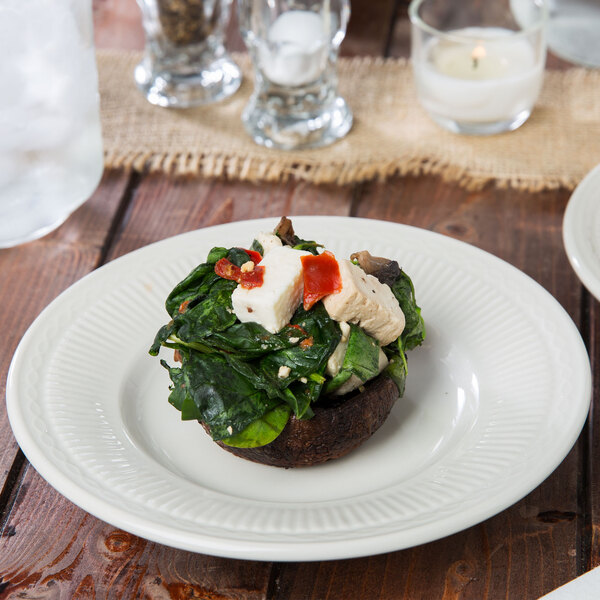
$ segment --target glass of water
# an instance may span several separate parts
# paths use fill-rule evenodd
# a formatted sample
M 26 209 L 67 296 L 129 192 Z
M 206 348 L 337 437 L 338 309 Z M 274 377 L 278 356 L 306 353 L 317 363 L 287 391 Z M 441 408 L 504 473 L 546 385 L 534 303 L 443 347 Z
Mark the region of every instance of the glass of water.
M 0 4 L 0 80 L 3 84 L 0 101 L 0 248 L 13 246 L 42 236 L 56 228 L 93 193 L 103 172 L 103 154 L 100 121 L 98 87 L 94 48 L 91 0 L 3 0 Z

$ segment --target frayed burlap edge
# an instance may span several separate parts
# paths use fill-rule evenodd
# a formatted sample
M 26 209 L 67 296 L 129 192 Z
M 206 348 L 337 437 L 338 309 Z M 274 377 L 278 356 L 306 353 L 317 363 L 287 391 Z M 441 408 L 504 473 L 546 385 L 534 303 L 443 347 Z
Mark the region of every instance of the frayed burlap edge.
M 105 169 L 122 170 L 143 173 L 163 173 L 177 177 L 198 177 L 255 183 L 282 183 L 291 180 L 305 181 L 317 184 L 331 184 L 341 186 L 370 181 L 383 182 L 394 177 L 431 175 L 440 177 L 446 182 L 455 183 L 468 191 L 478 191 L 491 184 L 501 189 L 509 188 L 530 192 L 537 192 L 564 188 L 570 190 L 574 189 L 580 181 L 580 177 L 543 177 L 538 180 L 516 177 L 498 179 L 495 175 L 475 175 L 470 170 L 448 163 L 417 157 L 405 160 L 396 160 L 380 164 L 369 163 L 361 164 L 316 164 L 308 162 L 289 165 L 275 158 L 271 159 L 244 158 L 234 155 L 208 155 L 192 153 L 165 153 L 145 152 L 129 153 L 105 152 Z

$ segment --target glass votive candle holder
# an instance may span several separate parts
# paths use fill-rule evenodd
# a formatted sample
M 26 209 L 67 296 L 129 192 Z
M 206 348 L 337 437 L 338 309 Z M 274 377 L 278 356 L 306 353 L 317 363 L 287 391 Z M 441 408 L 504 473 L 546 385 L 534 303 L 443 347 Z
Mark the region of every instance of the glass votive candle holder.
M 223 100 L 237 91 L 241 82 L 241 71 L 227 53 L 224 46 L 225 28 L 229 20 L 231 0 L 138 0 L 146 39 L 145 55 L 135 69 L 134 76 L 137 85 L 149 102 L 158 106 L 185 108 Z
M 528 119 L 538 98 L 543 81 L 546 53 L 545 33 L 546 11 L 544 0 L 495 0 L 489 3 L 478 0 L 462 0 L 458 2 L 443 0 L 413 0 L 409 8 L 412 35 L 411 58 L 419 101 L 432 119 L 442 127 L 456 133 L 479 135 L 495 134 L 516 129 Z
M 350 12 L 349 0 L 238 0 L 239 19 L 242 34 L 253 62 L 255 77 L 255 89 L 243 112 L 242 120 L 247 130 L 256 143 L 269 147 L 287 150 L 318 147 L 330 144 L 346 135 L 352 126 L 352 112 L 343 98 L 338 95 L 336 65 L 339 47 L 344 37 Z

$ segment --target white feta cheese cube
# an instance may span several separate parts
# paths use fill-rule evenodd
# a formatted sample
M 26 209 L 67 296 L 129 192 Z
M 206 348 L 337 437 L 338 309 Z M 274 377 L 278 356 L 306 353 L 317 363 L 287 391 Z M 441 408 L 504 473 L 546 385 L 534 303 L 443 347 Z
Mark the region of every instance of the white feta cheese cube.
M 288 246 L 273 247 L 263 258 L 259 264 L 264 270 L 263 282 L 261 286 L 252 288 L 244 288 L 240 285 L 232 292 L 232 304 L 234 312 L 241 322 L 256 322 L 272 333 L 278 333 L 289 321 L 302 300 L 303 294 L 303 273 L 301 261 L 301 256 L 310 254 L 305 251 L 296 250 Z

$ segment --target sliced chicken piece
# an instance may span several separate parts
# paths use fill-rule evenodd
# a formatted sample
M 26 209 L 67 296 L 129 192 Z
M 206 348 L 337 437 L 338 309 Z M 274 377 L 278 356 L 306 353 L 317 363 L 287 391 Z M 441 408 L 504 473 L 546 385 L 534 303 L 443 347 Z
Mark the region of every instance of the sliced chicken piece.
M 342 281 L 342 288 L 340 292 L 328 295 L 323 299 L 323 303 L 329 315 L 337 321 L 345 321 L 359 325 L 370 335 L 379 341 L 382 347 L 395 340 L 403 331 L 405 324 L 405 318 L 396 298 L 388 285 L 380 283 L 375 277 L 368 275 L 359 267 L 348 260 L 338 260 Z

